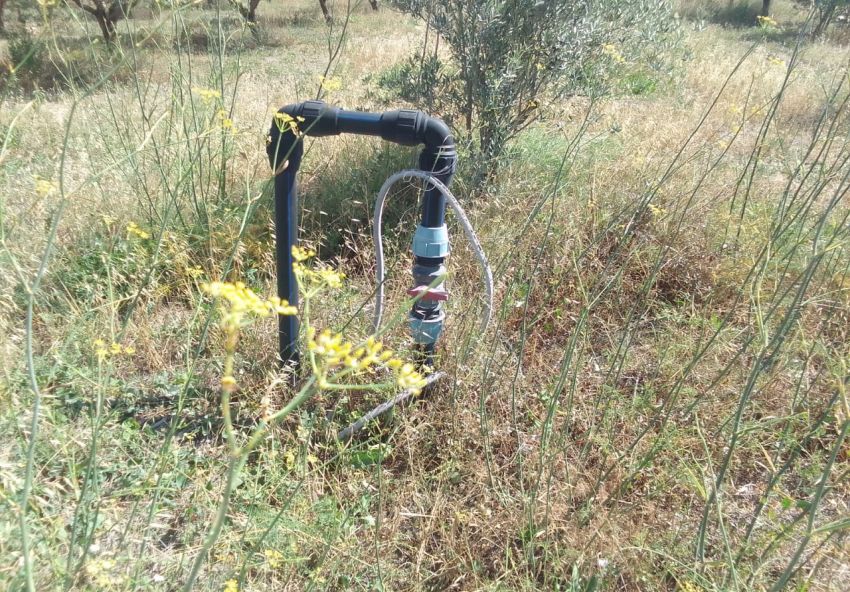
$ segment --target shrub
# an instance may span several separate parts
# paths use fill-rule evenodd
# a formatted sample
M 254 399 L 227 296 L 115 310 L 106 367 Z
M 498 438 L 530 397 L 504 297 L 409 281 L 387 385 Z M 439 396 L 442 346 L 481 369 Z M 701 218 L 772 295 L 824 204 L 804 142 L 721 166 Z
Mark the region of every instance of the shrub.
M 50 91 L 87 86 L 100 80 L 106 71 L 110 73 L 110 81 L 117 82 L 131 79 L 133 72 L 130 64 L 122 61 L 120 56 L 104 48 L 104 43 L 84 44 L 73 42 L 63 42 L 56 46 L 51 46 L 41 37 L 32 35 L 25 28 L 10 37 L 9 42 L 8 58 L 9 64 L 0 70 L 0 89 L 17 88 L 29 93 L 37 90 Z
M 475 140 L 474 155 L 481 164 L 478 181 L 489 179 L 507 141 L 538 118 L 542 102 L 557 100 L 575 94 L 598 94 L 612 88 L 611 71 L 632 63 L 654 63 L 664 57 L 674 39 L 675 24 L 669 3 L 663 0 L 583 0 L 576 2 L 540 2 L 536 0 L 449 0 L 439 3 L 422 0 L 394 0 L 395 7 L 426 21 L 451 48 L 453 66 L 443 65 L 437 58 L 414 60 L 407 64 L 407 86 L 401 85 L 402 91 L 410 98 L 412 80 L 417 80 L 419 98 L 427 98 L 422 89 L 439 83 L 440 100 L 453 108 L 447 110 L 461 120 L 464 130 Z
M 813 8 L 815 12 L 814 19 L 814 28 L 812 33 L 814 37 L 821 37 L 826 31 L 829 26 L 837 17 L 846 19 L 850 13 L 850 0 L 814 0 L 813 4 Z

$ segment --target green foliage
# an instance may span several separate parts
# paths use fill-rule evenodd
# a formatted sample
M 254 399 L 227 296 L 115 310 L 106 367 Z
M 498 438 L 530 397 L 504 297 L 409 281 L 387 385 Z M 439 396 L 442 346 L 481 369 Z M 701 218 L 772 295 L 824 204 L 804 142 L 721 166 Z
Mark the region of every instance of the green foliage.
M 78 301 L 96 304 L 108 301 L 112 298 L 124 299 L 133 295 L 148 274 L 148 267 L 152 263 L 150 239 L 138 240 L 123 240 L 97 234 L 80 246 L 79 251 L 71 253 L 58 268 L 56 280 Z
M 22 33 L 10 37 L 9 46 L 9 57 L 11 64 L 18 76 L 25 75 L 35 76 L 44 71 L 47 60 L 47 47 L 43 40 L 33 36 L 25 29 Z
M 430 55 L 426 56 L 412 55 L 381 73 L 377 80 L 378 87 L 394 98 L 400 98 L 409 103 L 418 103 L 430 112 L 438 113 L 445 117 L 450 116 L 454 104 L 462 98 L 458 94 L 458 73 L 445 61 L 436 56 Z
M 842 16 L 845 20 L 850 16 L 850 0 L 814 0 L 812 7 L 815 13 L 814 20 L 813 37 L 821 37 L 833 21 Z
M 231 15 L 221 15 L 220 18 L 213 17 L 184 22 L 177 28 L 172 43 L 174 49 L 199 53 L 213 53 L 235 47 L 242 49 L 255 49 L 263 39 L 263 35 L 260 29 L 253 25 L 248 26 L 243 20 Z
M 394 0 L 397 7 L 426 21 L 452 48 L 454 71 L 444 68 L 436 58 L 409 61 L 385 78 L 385 84 L 395 79 L 399 81 L 399 94 L 411 100 L 415 93 L 428 100 L 427 88 L 441 94 L 441 100 L 453 108 L 444 113 L 476 139 L 476 157 L 484 163 L 480 181 L 489 177 L 507 142 L 537 118 L 544 104 L 577 94 L 599 95 L 616 89 L 614 73 L 631 64 L 657 64 L 668 58 L 676 36 L 676 28 L 669 4 L 664 0 L 555 2 L 519 1 L 458 0 L 436 3 L 419 0 Z
M 756 18 L 759 13 L 759 6 L 752 2 L 745 0 L 731 0 L 719 2 L 698 2 L 693 6 L 686 8 L 686 15 L 698 22 L 707 21 L 729 26 L 740 27 L 753 27 L 757 22 Z
M 47 44 L 43 38 L 33 34 L 25 27 L 9 36 L 9 59 L 11 71 L 7 68 L 0 70 L 0 89 L 4 86 L 21 90 L 25 92 L 67 90 L 85 86 L 98 82 L 107 70 L 112 72 L 110 79 L 113 83 L 129 80 L 133 75 L 131 67 L 117 55 L 104 48 L 97 38 L 93 44 L 62 40 L 62 44 Z
M 308 233 L 323 237 L 319 251 L 323 258 L 340 254 L 347 242 L 366 243 L 372 240 L 368 225 L 371 220 L 372 203 L 385 178 L 394 172 L 415 165 L 416 154 L 412 151 L 402 150 L 387 144 L 376 145 L 372 139 L 346 138 L 347 148 L 339 154 L 325 174 L 317 178 L 315 183 L 304 188 L 305 209 L 302 226 Z M 391 229 L 398 223 L 404 213 L 414 209 L 417 203 L 417 197 L 412 189 L 402 189 L 404 195 L 396 195 L 389 201 L 384 220 L 385 228 Z M 388 238 L 393 243 L 394 232 L 390 229 Z

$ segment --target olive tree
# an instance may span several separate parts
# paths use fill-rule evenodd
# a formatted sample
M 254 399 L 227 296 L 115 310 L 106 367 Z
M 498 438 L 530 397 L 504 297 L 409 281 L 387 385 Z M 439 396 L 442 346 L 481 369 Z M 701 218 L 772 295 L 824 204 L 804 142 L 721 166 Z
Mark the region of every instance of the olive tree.
M 319 0 L 319 4 L 323 15 L 326 21 L 328 22 L 332 21 L 332 14 L 326 0 Z
M 664 0 L 578 0 L 567 2 L 536 0 L 392 0 L 395 7 L 426 21 L 429 30 L 437 33 L 451 48 L 452 61 L 447 65 L 423 58 L 418 62 L 429 70 L 412 73 L 427 86 L 438 86 L 437 93 L 442 93 L 445 110 L 456 109 L 465 131 L 475 140 L 473 147 L 476 158 L 484 164 L 483 180 L 487 179 L 509 140 L 538 117 L 542 103 L 601 88 L 601 67 L 611 62 L 642 59 L 647 52 L 662 51 L 675 26 L 670 5 Z
M 815 12 L 814 27 L 812 34 L 815 37 L 821 37 L 836 17 L 842 14 L 846 15 L 850 10 L 850 0 L 814 0 L 813 7 Z
M 321 9 L 323 16 L 328 23 L 332 22 L 333 18 L 333 14 L 327 0 L 319 0 L 320 9 Z M 369 0 L 369 4 L 373 11 L 379 11 L 379 4 L 378 0 Z
M 73 4 L 91 15 L 97 22 L 101 30 L 102 35 L 105 41 L 110 42 L 115 41 L 117 33 L 117 23 L 121 20 L 129 17 L 133 8 L 138 4 L 139 0 L 72 0 Z
M 248 0 L 248 2 L 244 4 L 239 0 L 229 0 L 230 3 L 248 23 L 256 23 L 257 18 L 255 14 L 261 0 Z

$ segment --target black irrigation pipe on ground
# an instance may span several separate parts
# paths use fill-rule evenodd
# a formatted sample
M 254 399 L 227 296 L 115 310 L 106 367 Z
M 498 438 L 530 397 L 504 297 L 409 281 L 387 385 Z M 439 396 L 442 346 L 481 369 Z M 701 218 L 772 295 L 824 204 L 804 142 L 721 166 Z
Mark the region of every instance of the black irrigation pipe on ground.
M 390 399 L 374 408 L 356 421 L 340 431 L 336 436 L 339 441 L 344 443 L 349 441 L 369 423 L 376 418 L 409 398 L 418 391 L 411 389 L 407 389 Z M 445 376 L 445 372 L 437 372 L 430 375 L 425 379 L 426 383 L 425 388 L 428 388 L 438 380 Z

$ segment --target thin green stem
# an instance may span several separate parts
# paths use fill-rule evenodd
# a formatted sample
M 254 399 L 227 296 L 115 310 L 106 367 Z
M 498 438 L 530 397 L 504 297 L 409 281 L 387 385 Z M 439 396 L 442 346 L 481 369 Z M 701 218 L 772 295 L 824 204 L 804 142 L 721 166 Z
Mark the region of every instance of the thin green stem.
M 182 588 L 183 592 L 190 592 L 211 549 L 218 539 L 226 519 L 233 490 L 240 472 L 251 451 L 260 443 L 267 433 L 268 429 L 284 418 L 306 401 L 314 392 L 315 377 L 311 377 L 287 405 L 259 425 L 250 436 L 248 441 L 242 448 L 234 448 L 230 450 L 230 460 L 228 464 L 226 482 L 215 518 L 201 548 L 196 555 L 189 575 Z

